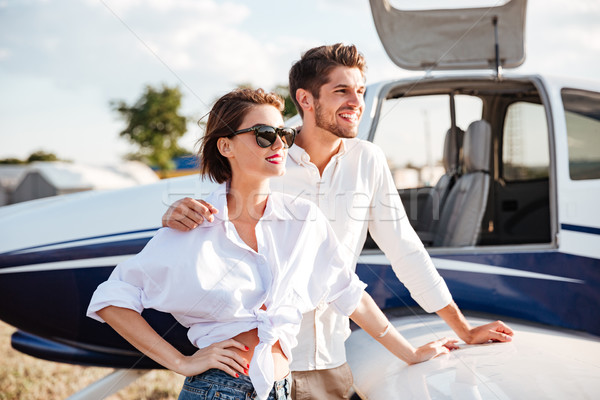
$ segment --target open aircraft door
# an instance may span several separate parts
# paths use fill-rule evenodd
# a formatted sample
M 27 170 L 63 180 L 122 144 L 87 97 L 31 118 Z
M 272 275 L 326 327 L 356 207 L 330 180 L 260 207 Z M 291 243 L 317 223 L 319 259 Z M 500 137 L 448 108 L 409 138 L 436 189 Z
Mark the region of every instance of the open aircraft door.
M 373 17 L 379 37 L 390 59 L 399 67 L 410 70 L 450 70 L 516 68 L 525 61 L 524 37 L 527 0 L 511 0 L 502 5 L 489 7 L 434 10 L 401 10 L 393 7 L 388 0 L 370 0 Z

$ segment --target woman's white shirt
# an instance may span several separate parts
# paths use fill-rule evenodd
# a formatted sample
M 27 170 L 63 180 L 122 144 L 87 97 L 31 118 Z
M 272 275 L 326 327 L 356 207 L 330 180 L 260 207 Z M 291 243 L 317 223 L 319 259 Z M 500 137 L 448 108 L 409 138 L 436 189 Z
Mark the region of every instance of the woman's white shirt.
M 297 343 L 296 336 L 300 326 L 301 314 L 316 308 L 321 301 L 329 302 L 342 315 L 350 315 L 359 303 L 365 286 L 352 270 L 352 259 L 344 259 L 335 235 L 324 216 L 312 202 L 277 193 L 270 193 L 265 210 L 255 229 L 258 251 L 254 251 L 242 241 L 228 215 L 225 183 L 206 200 L 220 210 L 212 223 L 206 222 L 187 234 L 166 228 L 160 229 L 140 253 L 117 266 L 108 280 L 99 286 L 92 297 L 87 313 L 90 317 L 103 322 L 96 312 L 110 305 L 131 309 L 140 313 L 147 307 L 172 314 L 176 320 L 189 329 L 188 337 L 195 346 L 202 348 L 257 327 L 260 341 L 250 364 L 249 374 L 259 398 L 266 398 L 273 385 L 274 377 L 271 347 L 278 339 L 285 354 L 291 362 L 291 350 Z

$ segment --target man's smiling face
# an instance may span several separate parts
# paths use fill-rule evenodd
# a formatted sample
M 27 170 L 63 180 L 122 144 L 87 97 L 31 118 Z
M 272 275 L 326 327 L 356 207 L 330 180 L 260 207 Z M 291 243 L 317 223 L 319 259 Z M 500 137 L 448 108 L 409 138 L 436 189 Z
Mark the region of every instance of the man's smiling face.
M 358 68 L 340 66 L 333 68 L 329 74 L 329 82 L 321 86 L 318 99 L 315 99 L 315 122 L 317 127 L 328 131 L 341 138 L 351 138 L 356 137 L 360 120 L 365 106 L 364 101 L 365 85 L 364 78 L 361 72 Z

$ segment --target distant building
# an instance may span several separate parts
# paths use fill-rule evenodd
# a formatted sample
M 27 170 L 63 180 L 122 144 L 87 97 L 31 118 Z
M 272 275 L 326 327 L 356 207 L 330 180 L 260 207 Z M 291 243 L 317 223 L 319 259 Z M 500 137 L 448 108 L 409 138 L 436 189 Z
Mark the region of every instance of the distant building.
M 392 174 L 395 184 L 398 189 L 404 189 L 424 187 L 434 186 L 440 178 L 445 172 L 444 167 L 440 166 L 428 167 L 427 165 L 420 168 L 391 168 Z
M 17 184 L 2 186 L 5 192 L 6 204 L 10 204 L 45 197 L 91 190 L 99 190 L 116 189 L 155 182 L 160 178 L 147 166 L 139 162 L 127 162 L 121 165 L 104 167 L 64 162 L 37 162 L 25 166 L 21 172 Z M 0 175 L 2 175 L 2 169 L 0 169 Z
M 399 168 L 397 169 L 393 169 L 392 172 L 393 177 L 396 187 L 400 189 L 413 188 L 419 187 L 420 180 L 419 179 L 419 172 L 417 169 L 409 168 Z
M 15 189 L 26 172 L 28 166 L 26 165 L 14 164 L 16 165 L 0 165 L 0 206 L 1 206 L 13 203 L 12 199 L 12 195 Z
M 179 157 L 173 159 L 175 166 L 174 170 L 162 171 L 158 172 L 157 168 L 153 168 L 157 174 L 159 174 L 163 179 L 188 175 L 195 174 L 199 174 L 199 164 L 198 159 L 196 155 L 187 155 Z

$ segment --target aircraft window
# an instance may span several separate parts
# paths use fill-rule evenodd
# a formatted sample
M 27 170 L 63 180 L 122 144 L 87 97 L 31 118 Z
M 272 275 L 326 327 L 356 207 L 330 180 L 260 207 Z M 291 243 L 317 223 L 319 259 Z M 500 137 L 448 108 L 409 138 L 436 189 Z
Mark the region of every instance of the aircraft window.
M 449 96 L 445 95 L 432 95 L 426 96 L 387 99 L 382 105 L 380 117 L 374 136 L 373 142 L 381 147 L 385 153 L 398 190 L 411 188 L 430 187 L 434 185 L 445 172 L 442 160 L 444 141 L 446 133 L 451 126 Z M 482 111 L 482 100 L 474 96 L 458 95 L 455 98 L 457 126 L 466 129 L 470 122 L 481 119 Z
M 450 97 L 446 95 L 429 95 L 387 99 L 383 102 L 373 142 L 381 147 L 385 154 L 397 188 L 410 221 L 415 229 L 420 230 L 426 217 L 432 213 L 433 218 L 439 218 L 441 204 L 436 200 L 433 206 L 438 208 L 428 207 L 431 198 L 435 197 L 435 186 L 446 173 L 442 159 L 446 132 L 451 128 L 450 105 Z M 456 123 L 458 127 L 466 129 L 470 122 L 481 119 L 483 104 L 481 98 L 465 95 L 455 95 Z M 370 248 L 368 241 L 366 248 Z
M 561 93 L 565 110 L 565 116 L 567 128 L 569 163 L 570 178 L 574 180 L 596 179 L 600 179 L 600 93 L 568 89 L 563 89 Z
M 548 178 L 549 170 L 548 130 L 546 120 L 545 111 L 543 105 L 525 102 L 515 102 L 508 107 L 504 123 L 502 152 L 503 166 L 502 177 L 507 181 L 524 181 L 537 179 Z

